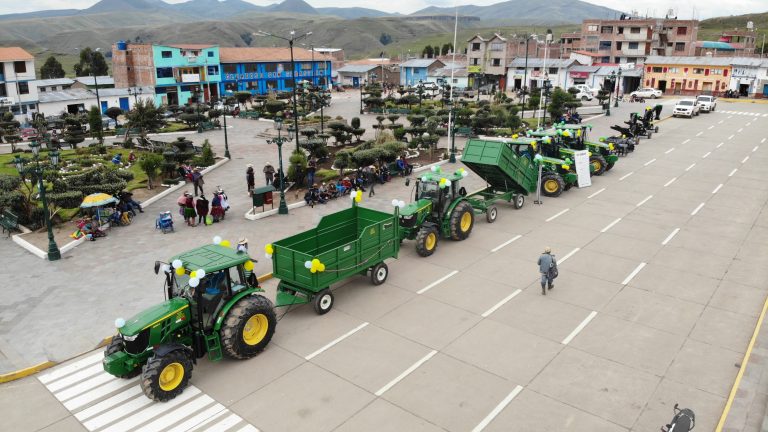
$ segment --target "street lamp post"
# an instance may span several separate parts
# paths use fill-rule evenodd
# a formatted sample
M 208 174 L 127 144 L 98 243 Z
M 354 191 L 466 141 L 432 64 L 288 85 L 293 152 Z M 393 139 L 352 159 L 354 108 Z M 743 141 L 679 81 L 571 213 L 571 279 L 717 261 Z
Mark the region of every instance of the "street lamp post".
M 43 171 L 40 166 L 39 161 L 40 143 L 33 141 L 30 144 L 34 157 L 35 164 L 34 173 L 38 181 L 38 188 L 43 207 L 43 215 L 46 222 L 49 242 L 47 255 L 50 262 L 61 259 L 60 251 L 55 241 L 52 226 L 52 222 L 50 217 L 46 195 L 46 191 L 43 178 Z M 24 161 L 18 154 L 14 159 L 14 163 L 22 179 L 24 175 Z M 49 153 L 51 164 L 54 168 L 58 165 L 59 159 L 59 155 L 58 151 L 54 150 Z
M 544 99 L 544 84 L 548 79 L 547 61 L 549 44 L 552 42 L 553 38 L 552 30 L 548 29 L 546 33 L 545 44 L 545 51 L 543 63 L 543 68 L 544 78 L 542 88 L 540 93 L 540 97 L 539 110 L 543 111 L 542 106 Z M 539 119 L 538 125 L 541 125 L 542 118 Z
M 614 106 L 616 109 L 619 105 L 618 103 L 619 97 L 619 89 L 621 86 L 621 76 L 622 70 L 619 68 L 618 70 L 616 88 L 615 104 Z
M 135 104 L 138 104 L 138 95 L 142 94 L 142 92 L 141 87 L 132 87 L 134 88 L 129 88 L 128 91 L 129 96 L 133 96 L 135 101 Z
M 364 90 L 367 85 L 368 81 L 367 78 L 363 80 L 363 83 L 361 83 L 360 92 L 360 115 L 364 114 L 363 102 Z
M 282 146 L 284 142 L 291 140 L 290 136 L 287 138 L 282 138 L 281 133 L 283 122 L 283 117 L 277 116 L 274 121 L 275 127 L 278 132 L 278 137 L 276 138 L 266 140 L 268 144 L 276 144 L 278 147 L 279 171 L 280 201 L 278 212 L 278 214 L 288 215 L 288 208 L 285 199 L 285 193 L 284 180 L 285 176 L 283 168 L 282 155 Z
M 525 44 L 525 50 L 526 50 L 525 54 L 524 75 L 522 86 L 522 99 L 521 103 L 522 107 L 522 114 L 521 118 L 526 118 L 524 117 L 525 105 L 525 97 L 527 93 L 527 75 L 529 44 L 530 39 L 537 39 L 537 34 L 532 34 L 526 37 Z
M 614 92 L 609 90 L 608 97 L 608 103 L 606 106 L 606 117 L 610 116 L 611 115 L 610 111 L 611 105 L 611 98 Z M 610 85 L 611 90 L 612 90 L 614 85 L 616 81 L 616 76 L 615 71 L 612 71 L 608 78 Z
M 455 107 L 451 99 L 447 99 L 446 103 L 449 107 L 449 122 L 448 126 L 449 130 L 448 132 L 450 136 L 450 150 L 449 163 L 456 163 L 455 133 L 456 129 L 455 122 L 456 121 L 455 114 Z
M 231 156 L 228 145 L 228 133 L 227 128 L 226 115 L 229 109 L 228 97 L 225 95 L 222 112 L 223 122 L 224 133 L 225 145 L 225 157 L 231 160 Z M 232 93 L 230 91 L 226 93 Z

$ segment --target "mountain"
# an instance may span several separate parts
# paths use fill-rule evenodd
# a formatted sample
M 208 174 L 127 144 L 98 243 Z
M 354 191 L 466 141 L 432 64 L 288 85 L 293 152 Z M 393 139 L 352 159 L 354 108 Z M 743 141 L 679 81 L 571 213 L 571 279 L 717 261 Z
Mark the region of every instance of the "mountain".
M 317 12 L 323 15 L 335 16 L 346 19 L 370 18 L 392 16 L 402 16 L 398 13 L 389 13 L 373 9 L 357 7 L 340 8 L 338 7 L 325 7 L 323 8 L 315 8 Z
M 266 9 L 266 11 L 273 12 L 280 12 L 301 14 L 312 15 L 316 15 L 320 13 L 309 4 L 302 0 L 285 0 L 280 3 L 269 6 Z
M 761 30 L 758 34 L 764 29 L 768 27 L 768 10 L 767 12 L 748 14 L 744 15 L 716 17 L 704 20 L 700 22 L 698 36 L 699 40 L 717 40 L 723 30 L 727 30 L 740 29 L 745 30 L 748 22 L 752 22 L 754 27 Z M 762 40 L 759 36 L 756 42 L 758 47 L 762 46 Z
M 529 0 L 511 0 L 486 6 L 465 5 L 457 7 L 459 15 L 474 16 L 486 21 L 492 21 L 505 20 L 506 24 L 513 23 L 539 24 L 552 23 L 581 23 L 584 19 L 593 18 L 615 18 L 622 12 L 578 0 L 549 0 L 545 2 L 533 2 Z M 432 6 L 413 13 L 412 15 L 453 15 L 456 9 L 450 7 L 438 7 Z
M 159 3 L 148 0 L 102 0 L 88 8 L 79 12 L 82 14 L 93 14 L 115 12 L 126 12 L 149 11 L 160 9 L 162 7 Z
M 255 11 L 263 11 L 267 9 L 242 0 L 190 0 L 182 3 L 170 4 L 165 3 L 160 0 L 155 1 L 162 3 L 168 8 L 189 16 L 204 17 L 204 19 L 216 19 L 229 17 L 239 15 L 243 13 Z
M 80 10 L 74 9 L 55 9 L 57 10 L 36 11 L 38 12 L 20 13 L 0 15 L 0 20 L 10 20 L 25 19 L 42 18 L 57 17 L 74 15 L 80 12 Z

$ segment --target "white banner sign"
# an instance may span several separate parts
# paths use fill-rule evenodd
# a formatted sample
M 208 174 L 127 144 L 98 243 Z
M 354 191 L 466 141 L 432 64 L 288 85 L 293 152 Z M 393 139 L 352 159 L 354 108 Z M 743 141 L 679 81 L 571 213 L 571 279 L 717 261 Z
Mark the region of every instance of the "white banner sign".
M 587 187 L 591 186 L 590 168 L 589 157 L 589 152 L 586 150 L 574 151 L 574 159 L 575 167 L 578 178 L 578 187 L 580 188 Z

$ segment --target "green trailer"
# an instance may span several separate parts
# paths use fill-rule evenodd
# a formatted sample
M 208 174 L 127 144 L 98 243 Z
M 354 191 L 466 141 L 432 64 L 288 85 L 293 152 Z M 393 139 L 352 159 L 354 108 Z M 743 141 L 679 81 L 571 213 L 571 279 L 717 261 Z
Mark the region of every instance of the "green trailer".
M 276 307 L 308 303 L 312 302 L 317 314 L 326 314 L 332 307 L 334 298 L 329 286 L 355 275 L 369 273 L 373 285 L 379 285 L 387 280 L 388 268 L 384 261 L 389 258 L 397 258 L 400 245 L 400 238 L 397 207 L 394 215 L 358 206 L 354 202 L 352 207 L 323 217 L 315 228 L 278 241 L 266 246 L 267 252 L 272 254 L 273 276 L 279 280 L 276 298 Z

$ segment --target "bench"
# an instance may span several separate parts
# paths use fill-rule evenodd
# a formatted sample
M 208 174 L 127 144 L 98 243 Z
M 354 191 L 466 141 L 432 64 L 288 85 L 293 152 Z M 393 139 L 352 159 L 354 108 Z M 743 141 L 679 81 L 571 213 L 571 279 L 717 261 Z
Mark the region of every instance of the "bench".
M 241 111 L 239 115 L 240 118 L 251 119 L 256 120 L 260 118 L 260 112 L 256 111 Z
M 207 131 L 212 130 L 216 127 L 215 126 L 212 122 L 202 122 L 200 125 L 200 126 L 203 131 Z
M 18 216 L 6 209 L 0 215 L 0 226 L 2 226 L 2 232 L 8 231 L 8 236 L 9 238 L 12 230 L 19 230 L 18 220 Z
M 461 136 L 470 137 L 473 135 L 472 128 L 468 127 L 458 127 L 460 128 L 456 128 L 455 133 L 456 136 Z

